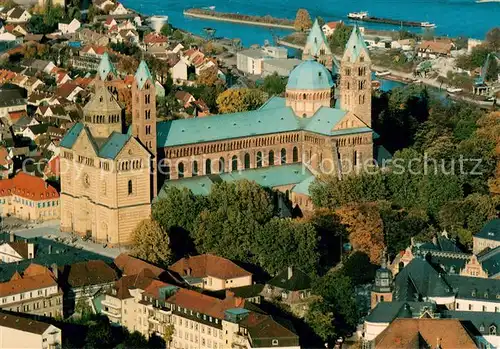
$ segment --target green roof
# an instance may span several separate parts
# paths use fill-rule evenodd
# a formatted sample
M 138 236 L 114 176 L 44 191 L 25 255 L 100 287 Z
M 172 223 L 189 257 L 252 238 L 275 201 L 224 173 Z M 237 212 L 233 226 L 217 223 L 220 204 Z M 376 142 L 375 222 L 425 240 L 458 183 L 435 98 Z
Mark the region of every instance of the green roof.
M 322 45 L 324 42 L 327 52 L 324 53 L 331 54 L 328 43 L 323 31 L 320 26 L 318 20 L 316 19 L 313 24 L 307 38 L 305 47 L 309 48 L 311 54 L 315 56 L 319 56 Z
M 144 85 L 148 80 L 153 83 L 153 79 L 151 74 L 145 61 L 143 60 L 142 60 L 139 65 L 139 66 L 135 75 L 135 79 L 140 90 L 141 89 L 142 89 Z
M 113 132 L 108 138 L 106 142 L 102 145 L 98 153 L 99 157 L 109 159 L 114 159 L 118 154 L 130 138 L 129 134 L 122 134 L 117 132 Z
M 80 262 L 92 260 L 102 260 L 108 263 L 112 263 L 114 259 L 93 252 L 81 249 L 52 240 L 40 237 L 25 239 L 16 237 L 16 241 L 26 241 L 35 245 L 35 258 L 14 263 L 0 263 L 0 282 L 5 282 L 9 280 L 16 271 L 22 272 L 32 263 L 43 265 L 49 267 L 53 264 L 60 266 L 68 265 Z M 6 233 L 0 233 L 0 241 L 6 242 L 10 241 L 10 235 Z
M 464 311 L 444 310 L 442 313 L 442 318 L 449 318 L 458 319 L 464 322 L 470 322 L 474 327 L 479 332 L 484 335 L 489 335 L 489 327 L 495 325 L 497 335 L 499 330 L 500 324 L 500 314 L 497 312 L 469 311 Z
M 255 182 L 262 186 L 272 188 L 286 185 L 297 184 L 310 177 L 314 177 L 312 173 L 304 166 L 299 163 L 291 164 L 244 170 L 210 175 L 204 176 L 198 176 L 174 180 L 164 181 L 163 188 L 175 187 L 180 189 L 185 188 L 189 189 L 196 195 L 208 195 L 212 187 L 215 183 L 226 182 L 230 182 L 244 179 Z M 165 190 L 160 190 L 158 198 L 162 198 L 164 194 Z
M 117 72 L 113 64 L 111 63 L 110 58 L 107 52 L 105 52 L 102 57 L 98 67 L 98 71 L 99 75 L 103 81 L 107 79 L 107 78 L 110 73 L 116 76 Z
M 183 145 L 245 137 L 303 130 L 329 136 L 374 132 L 368 127 L 364 127 L 349 129 L 333 130 L 337 123 L 345 116 L 346 112 L 335 108 L 321 107 L 311 118 L 303 118 L 296 116 L 291 107 L 285 106 L 285 99 L 280 97 L 273 97 L 258 110 L 238 113 L 215 115 L 203 118 L 182 119 L 158 123 L 157 127 L 158 147 L 167 147 Z
M 312 183 L 314 182 L 315 178 L 314 176 L 310 176 L 295 186 L 292 190 L 292 192 L 305 195 L 310 196 L 309 188 Z
M 269 285 L 290 291 L 295 291 L 306 290 L 311 288 L 311 278 L 305 273 L 296 267 L 292 267 L 292 274 L 290 278 L 288 268 L 284 270 L 267 282 Z
M 367 322 L 376 323 L 389 323 L 398 318 L 409 318 L 418 317 L 424 310 L 429 309 L 435 311 L 436 306 L 434 303 L 426 302 L 416 302 L 394 301 L 392 302 L 379 302 L 370 312 L 366 319 Z
M 254 284 L 246 286 L 245 286 L 229 289 L 234 293 L 236 297 L 240 297 L 246 299 L 256 297 L 260 295 L 263 290 L 265 286 L 261 284 Z
M 63 138 L 60 144 L 61 147 L 71 149 L 76 141 L 83 129 L 86 132 L 90 142 L 94 148 L 95 151 L 100 158 L 110 159 L 114 159 L 123 148 L 127 142 L 131 137 L 130 133 L 122 134 L 115 131 L 111 133 L 107 139 L 99 146 L 88 128 L 82 123 L 78 123 L 73 126 Z
M 490 240 L 499 241 L 500 241 L 500 218 L 496 218 L 491 220 L 481 229 L 481 231 L 476 234 L 475 237 L 477 237 Z
M 366 44 L 362 35 L 357 25 L 355 25 L 352 31 L 349 39 L 346 45 L 343 58 L 344 59 L 348 57 L 351 63 L 355 63 L 362 52 L 364 52 L 366 57 L 369 57 L 368 50 Z
M 72 126 L 62 139 L 60 143 L 60 146 L 66 148 L 71 149 L 83 128 L 85 126 L 81 123 L 76 123 L 76 124 Z
M 478 260 L 481 264 L 484 270 L 488 273 L 489 277 L 493 277 L 500 273 L 500 245 L 498 247 L 484 251 L 478 255 Z
M 500 296 L 500 280 L 496 279 L 472 277 L 456 275 L 449 275 L 445 278 L 456 293 L 456 297 L 461 299 L 478 300 L 485 300 L 489 302 L 495 302 L 500 303 L 500 299 L 496 296 Z
M 313 60 L 306 60 L 293 69 L 290 75 L 286 86 L 287 90 L 291 89 L 304 90 L 324 90 L 331 89 L 334 85 L 331 73 L 321 64 Z

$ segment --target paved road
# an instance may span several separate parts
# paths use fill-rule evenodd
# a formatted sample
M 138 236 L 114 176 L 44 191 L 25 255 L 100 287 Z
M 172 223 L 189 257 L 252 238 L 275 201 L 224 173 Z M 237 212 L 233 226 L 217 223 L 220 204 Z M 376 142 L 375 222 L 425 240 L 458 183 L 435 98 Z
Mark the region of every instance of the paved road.
M 83 241 L 81 238 L 71 234 L 62 232 L 59 229 L 59 221 L 57 220 L 34 224 L 23 223 L 20 227 L 11 228 L 11 224 L 17 223 L 19 222 L 12 222 L 4 221 L 4 229 L 14 232 L 17 235 L 25 238 L 42 237 L 52 239 L 58 238 L 59 242 L 66 243 L 77 247 L 81 246 L 83 249 L 109 257 L 114 258 L 127 249 L 122 248 L 114 248 L 104 247 L 103 245 L 87 241 Z

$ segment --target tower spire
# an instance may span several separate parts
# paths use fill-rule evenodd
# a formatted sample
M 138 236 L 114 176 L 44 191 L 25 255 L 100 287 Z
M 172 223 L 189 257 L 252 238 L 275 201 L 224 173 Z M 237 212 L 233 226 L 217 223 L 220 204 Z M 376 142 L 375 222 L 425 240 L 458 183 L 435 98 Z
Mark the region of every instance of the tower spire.
M 105 52 L 102 57 L 98 67 L 98 74 L 102 81 L 104 81 L 108 78 L 109 74 L 112 74 L 114 78 L 115 77 L 117 76 L 117 72 L 114 66 L 111 61 L 109 56 L 107 52 Z

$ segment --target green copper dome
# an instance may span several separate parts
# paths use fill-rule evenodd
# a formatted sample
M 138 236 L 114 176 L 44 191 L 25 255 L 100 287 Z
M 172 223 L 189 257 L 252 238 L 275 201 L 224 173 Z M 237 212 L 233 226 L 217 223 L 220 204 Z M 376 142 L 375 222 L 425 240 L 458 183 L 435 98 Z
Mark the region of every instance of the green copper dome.
M 290 74 L 287 85 L 287 89 L 304 90 L 323 90 L 332 88 L 334 84 L 331 74 L 325 66 L 313 60 L 307 60 L 296 67 Z

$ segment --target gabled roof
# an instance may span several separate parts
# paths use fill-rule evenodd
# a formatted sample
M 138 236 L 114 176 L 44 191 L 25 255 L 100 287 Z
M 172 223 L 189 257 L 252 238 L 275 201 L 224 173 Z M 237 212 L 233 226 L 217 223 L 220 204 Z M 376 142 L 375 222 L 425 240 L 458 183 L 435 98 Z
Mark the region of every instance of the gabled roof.
M 352 31 L 349 39 L 346 45 L 342 60 L 347 60 L 351 62 L 351 63 L 355 63 L 360 55 L 364 52 L 364 56 L 368 61 L 369 55 L 367 47 L 363 37 L 357 25 L 355 25 Z
M 100 148 L 98 153 L 99 157 L 109 159 L 114 159 L 123 148 L 128 141 L 131 137 L 127 134 L 117 133 L 119 132 L 113 131 L 106 141 Z
M 24 317 L 0 311 L 0 326 L 5 327 L 24 332 L 32 333 L 40 335 L 44 333 L 51 326 L 50 324 Z
M 500 241 L 500 218 L 495 218 L 486 223 L 486 224 L 481 230 L 481 231 L 476 234 L 475 237 L 481 238 L 489 240 Z
M 121 252 L 121 254 L 115 258 L 114 263 L 122 272 L 125 275 L 133 275 L 138 274 L 142 271 L 148 269 L 153 273 L 154 277 L 158 277 L 166 271 L 161 268 L 139 259 Z
M 84 123 L 75 123 L 77 124 L 73 125 L 63 138 L 60 143 L 60 147 L 71 149 L 84 127 Z
M 291 107 L 285 106 L 285 99 L 280 97 L 271 97 L 259 110 L 229 114 L 213 115 L 206 118 L 199 118 L 181 119 L 170 121 L 165 121 L 157 124 L 158 147 L 165 147 L 199 143 L 275 133 L 303 130 L 330 136 L 374 132 L 367 127 L 334 130 L 335 126 L 348 112 L 333 108 L 321 107 L 311 118 L 301 118 L 295 115 Z
M 118 275 L 114 269 L 102 260 L 91 260 L 77 263 L 60 268 L 59 279 L 62 282 L 73 288 L 111 283 L 118 279 Z
M 379 302 L 370 312 L 366 319 L 367 322 L 376 323 L 389 323 L 398 318 L 413 318 L 418 317 L 424 310 L 429 309 L 435 312 L 437 304 L 429 302 L 391 301 L 393 302 Z
M 28 259 L 28 243 L 24 241 L 16 241 L 12 242 L 6 243 L 23 258 L 26 259 Z
M 225 280 L 235 278 L 251 276 L 252 274 L 240 267 L 230 260 L 210 254 L 204 254 L 202 255 L 182 258 L 168 268 L 176 272 L 182 276 L 188 276 L 198 278 L 203 278 L 209 276 Z
M 309 49 L 309 53 L 314 56 L 320 56 L 320 49 L 324 49 L 326 54 L 331 54 L 331 52 L 324 33 L 319 25 L 317 18 L 312 26 L 307 38 L 306 42 L 305 49 Z
M 88 103 L 82 108 L 86 114 L 98 113 L 104 111 L 115 114 L 120 115 L 121 113 L 122 107 L 113 95 L 109 91 L 105 86 L 98 87 Z
M 459 320 L 451 319 L 396 319 L 381 333 L 375 338 L 375 348 L 380 349 L 415 348 L 430 347 L 434 348 L 437 344 L 442 349 L 468 349 L 477 348 L 474 340 L 464 327 Z
M 2 197 L 9 196 L 13 194 L 35 201 L 42 200 L 57 199 L 59 198 L 59 194 L 55 188 L 48 184 L 41 178 L 22 172 L 18 172 L 13 178 L 0 180 L 0 196 Z
M 135 80 L 137 83 L 139 89 L 141 90 L 146 82 L 149 81 L 154 84 L 154 81 L 146 63 L 143 59 L 139 65 L 139 66 L 135 75 Z
M 290 291 L 297 291 L 309 289 L 311 288 L 311 278 L 305 273 L 299 269 L 295 267 L 290 267 L 290 268 L 284 270 L 267 282 L 267 284 Z M 291 276 L 290 273 L 290 269 L 291 268 Z

